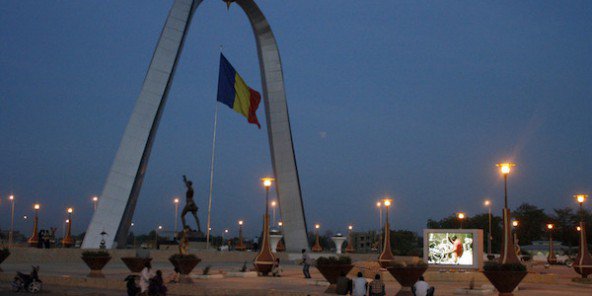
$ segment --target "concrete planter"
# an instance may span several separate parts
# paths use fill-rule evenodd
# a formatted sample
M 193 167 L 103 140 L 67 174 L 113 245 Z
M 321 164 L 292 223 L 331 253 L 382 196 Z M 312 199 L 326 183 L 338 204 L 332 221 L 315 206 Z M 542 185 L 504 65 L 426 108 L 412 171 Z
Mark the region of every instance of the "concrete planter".
M 87 277 L 103 278 L 105 277 L 103 273 L 102 274 L 102 270 L 106 264 L 110 261 L 111 257 L 112 256 L 84 256 L 84 254 L 81 258 L 91 270 Z
M 0 249 L 0 264 L 10 255 L 10 251 L 9 253 L 8 249 Z M 3 271 L 0 267 L 0 272 L 2 272 Z
M 342 273 L 347 274 L 354 266 L 350 264 L 337 264 L 333 265 L 324 265 L 316 266 L 319 271 L 323 276 L 330 284 L 328 288 L 326 289 L 325 293 L 336 293 L 336 286 L 337 280 Z
M 122 257 L 119 259 L 121 259 L 129 270 L 133 273 L 137 273 L 141 272 L 145 265 L 147 263 L 151 262 L 152 258 L 134 257 Z
M 192 283 L 191 278 L 187 276 L 201 261 L 201 259 L 195 256 L 191 255 L 174 255 L 169 258 L 169 260 L 173 265 L 179 271 L 180 275 L 180 282 Z
M 402 287 L 397 295 L 413 295 L 411 288 L 418 280 L 420 276 L 424 274 L 427 269 L 427 266 L 417 266 L 395 267 L 387 267 L 387 270 L 397 281 Z
M 527 271 L 519 271 L 499 270 L 494 271 L 483 271 L 483 273 L 487 278 L 494 286 L 498 291 L 500 296 L 509 296 L 513 295 L 512 292 L 518 285 L 527 274 Z

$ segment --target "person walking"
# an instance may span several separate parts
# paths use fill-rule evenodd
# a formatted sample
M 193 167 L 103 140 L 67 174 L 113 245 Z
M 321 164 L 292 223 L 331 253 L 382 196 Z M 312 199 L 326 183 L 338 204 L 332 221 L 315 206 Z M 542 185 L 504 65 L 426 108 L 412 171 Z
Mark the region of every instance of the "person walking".
M 385 285 L 381 279 L 381 278 L 380 274 L 376 274 L 374 280 L 370 283 L 369 288 L 369 295 L 372 296 L 386 296 Z
M 311 262 L 311 259 L 306 249 L 302 249 L 302 257 L 303 271 L 304 277 L 308 279 L 311 278 L 309 270 Z
M 353 278 L 352 289 L 352 296 L 365 296 L 367 292 L 367 289 L 368 285 L 365 278 L 363 277 L 363 273 L 358 271 L 357 276 L 354 280 Z

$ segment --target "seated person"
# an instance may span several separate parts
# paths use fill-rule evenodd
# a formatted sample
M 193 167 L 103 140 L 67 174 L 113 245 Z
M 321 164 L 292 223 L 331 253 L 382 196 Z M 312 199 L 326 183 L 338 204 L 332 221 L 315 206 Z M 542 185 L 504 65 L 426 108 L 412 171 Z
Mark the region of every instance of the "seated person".
M 412 288 L 412 289 L 414 296 L 430 296 L 434 295 L 434 287 L 430 287 L 428 283 L 425 280 L 423 276 L 420 276 L 418 281 L 416 282 Z
M 271 272 L 273 277 L 280 277 L 281 275 L 282 270 L 280 267 L 280 259 L 278 258 L 277 257 L 274 261 Z
M 338 279 L 337 280 L 336 289 L 336 293 L 339 295 L 346 295 L 351 292 L 352 286 L 352 281 L 346 276 L 345 272 L 342 271 Z
M 164 284 L 162 276 L 162 271 L 157 269 L 156 274 L 152 279 L 151 277 L 148 291 L 149 289 L 149 295 L 167 296 L 166 295 L 167 289 L 165 285 Z

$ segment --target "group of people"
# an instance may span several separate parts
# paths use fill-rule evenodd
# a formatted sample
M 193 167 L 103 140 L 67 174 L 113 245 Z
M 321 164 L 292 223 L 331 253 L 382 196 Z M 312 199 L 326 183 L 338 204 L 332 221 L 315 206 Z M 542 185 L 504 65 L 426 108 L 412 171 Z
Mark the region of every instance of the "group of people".
M 337 281 L 336 288 L 336 293 L 339 295 L 366 296 L 385 296 L 386 292 L 385 285 L 381 278 L 380 274 L 376 274 L 373 280 L 369 284 L 362 272 L 358 272 L 356 278 L 352 279 L 347 278 L 345 273 L 341 274 Z M 425 280 L 423 276 L 420 276 L 418 281 L 414 285 L 412 289 L 414 296 L 434 296 L 434 287 L 430 287 L 428 283 Z M 301 262 L 303 266 L 303 273 L 305 278 L 311 278 L 309 269 L 313 262 L 306 249 L 302 249 L 302 258 Z
M 376 274 L 373 280 L 369 284 L 362 272 L 358 272 L 357 277 L 352 280 L 348 278 L 343 272 L 337 280 L 336 289 L 336 293 L 339 295 L 366 296 L 386 296 L 386 290 L 385 285 L 381 278 L 380 274 Z M 420 276 L 418 281 L 417 281 L 412 288 L 413 296 L 434 296 L 434 287 L 430 287 L 428 283 L 425 280 L 423 276 Z
M 136 284 L 136 276 L 129 276 L 125 279 L 127 282 L 127 292 L 128 296 L 139 296 L 137 295 L 146 296 L 166 296 L 167 291 L 167 287 L 164 285 L 165 281 L 163 278 L 162 271 L 158 270 L 154 273 L 151 266 L 150 262 L 146 262 L 140 274 L 139 281 L 139 288 Z M 176 278 L 178 282 L 178 270 L 175 269 L 175 273 L 170 278 Z M 174 279 L 167 279 L 167 282 L 174 282 Z

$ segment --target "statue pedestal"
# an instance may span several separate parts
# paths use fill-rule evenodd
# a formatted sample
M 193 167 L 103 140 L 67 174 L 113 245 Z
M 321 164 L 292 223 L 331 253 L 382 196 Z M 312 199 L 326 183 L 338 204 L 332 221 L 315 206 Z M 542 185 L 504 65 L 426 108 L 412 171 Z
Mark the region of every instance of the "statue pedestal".
M 331 238 L 332 240 L 335 244 L 336 250 L 336 254 L 342 254 L 342 246 L 344 242 L 346 239 L 346 237 L 340 236 L 341 237 L 335 236 Z
M 270 235 L 270 238 L 271 250 L 273 253 L 277 253 L 277 246 L 279 242 L 282 238 L 284 236 L 280 235 Z

